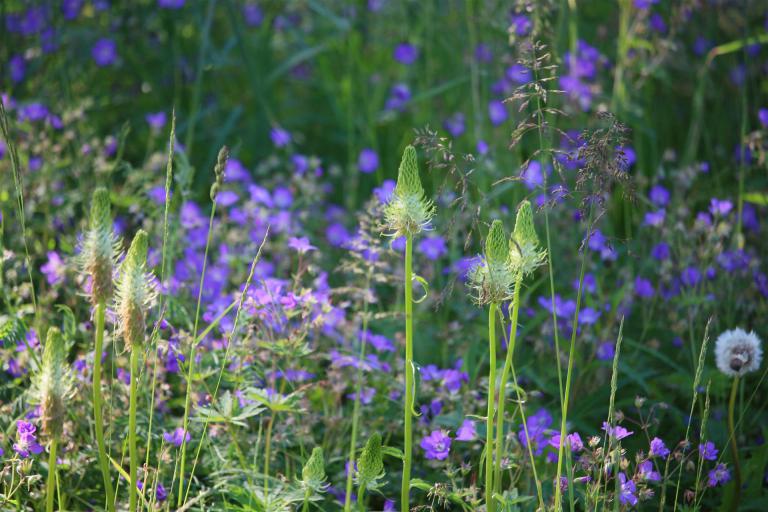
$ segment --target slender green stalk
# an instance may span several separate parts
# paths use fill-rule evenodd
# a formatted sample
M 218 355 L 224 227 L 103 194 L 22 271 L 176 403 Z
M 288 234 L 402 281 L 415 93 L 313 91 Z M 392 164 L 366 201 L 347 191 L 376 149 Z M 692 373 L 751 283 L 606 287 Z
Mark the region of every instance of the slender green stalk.
M 137 486 L 138 460 L 136 426 L 137 398 L 137 390 L 138 370 L 140 351 L 138 346 L 131 347 L 130 362 L 130 383 L 129 406 L 129 452 L 130 464 L 129 499 L 129 512 L 136 512 L 138 503 Z
M 344 512 L 350 512 L 353 481 L 353 473 L 352 469 L 354 465 L 359 419 L 360 404 L 363 376 L 363 365 L 359 364 L 356 379 L 355 397 L 353 409 L 352 426 L 348 457 L 348 466 L 349 470 L 347 475 L 344 508 Z M 370 284 L 372 269 L 369 269 L 366 279 L 362 325 L 361 345 L 358 360 L 361 363 L 365 358 L 367 339 L 368 317 L 368 309 L 369 305 L 368 296 L 368 289 Z
M 103 426 L 101 381 L 102 365 L 101 360 L 103 349 L 103 343 L 106 305 L 103 300 L 97 305 L 96 314 L 94 364 L 92 386 L 93 401 L 95 428 L 99 459 L 99 463 L 103 478 L 108 512 L 115 512 L 115 500 L 114 491 L 109 473 L 109 466 L 104 439 Z
M 409 501 L 410 479 L 412 459 L 412 420 L 414 399 L 413 350 L 413 309 L 412 286 L 412 261 L 413 237 L 409 232 L 406 236 L 405 261 L 405 279 L 404 288 L 406 331 L 405 386 L 404 421 L 404 446 L 403 469 L 401 488 L 401 512 L 409 512 Z
M 503 442 L 504 420 L 506 396 L 506 387 L 512 365 L 517 333 L 520 298 L 520 290 L 522 282 L 522 276 L 520 273 L 516 280 L 512 301 L 511 330 L 509 339 L 507 345 L 507 351 L 505 361 L 500 380 L 498 409 L 496 421 L 496 437 L 494 474 L 493 479 L 494 483 L 493 487 L 496 492 L 500 492 L 502 483 L 501 462 L 501 454 Z
M 734 511 L 738 510 L 740 499 L 741 485 L 742 481 L 741 470 L 739 459 L 739 452 L 736 433 L 734 425 L 734 413 L 740 379 L 737 375 L 733 380 L 731 390 L 728 409 L 728 430 L 731 452 L 733 460 L 734 474 L 733 482 L 734 488 L 734 494 L 730 506 L 730 510 Z
M 264 468 L 264 495 L 268 496 L 271 451 L 272 431 L 276 414 L 273 412 L 268 422 L 265 443 Z
M 184 434 L 182 437 L 180 460 L 179 483 L 177 502 L 177 507 L 181 507 L 184 499 L 184 482 L 186 455 L 186 439 L 191 401 L 192 378 L 194 373 L 195 363 L 195 350 L 199 342 L 197 337 L 205 275 L 207 266 L 208 253 L 211 243 L 216 206 L 216 202 L 214 198 L 212 205 L 209 221 L 206 245 L 199 284 L 199 288 L 194 322 L 192 342 L 188 360 L 188 369 L 186 379 L 186 391 L 184 412 L 182 426 Z
M 497 303 L 491 303 L 489 309 L 488 325 L 489 339 L 489 373 L 487 405 L 486 436 L 485 485 L 486 509 L 489 512 L 494 512 L 496 507 L 493 497 L 494 482 L 493 463 L 493 442 L 495 399 L 496 365 L 496 331 L 495 333 Z
M 54 496 L 56 477 L 57 444 L 58 444 L 56 437 L 52 438 L 50 445 L 49 464 L 47 481 L 46 500 L 46 512 L 53 512 L 54 508 Z
M 360 485 L 358 489 L 357 503 L 360 510 L 360 511 L 365 512 L 365 505 L 364 501 L 365 493 L 365 487 L 364 485 Z

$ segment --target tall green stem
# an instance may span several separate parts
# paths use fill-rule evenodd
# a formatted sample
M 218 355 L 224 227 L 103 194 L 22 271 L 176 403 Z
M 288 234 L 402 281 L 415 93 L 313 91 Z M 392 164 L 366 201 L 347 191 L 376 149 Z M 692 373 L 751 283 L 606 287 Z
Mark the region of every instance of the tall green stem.
M 138 366 L 140 353 L 140 348 L 136 346 L 131 347 L 130 364 L 130 384 L 129 407 L 129 447 L 130 469 L 129 496 L 129 512 L 136 512 L 138 503 L 137 484 L 138 462 L 137 443 L 136 428 L 137 394 Z
M 493 489 L 500 493 L 502 480 L 501 467 L 501 453 L 503 441 L 504 419 L 505 407 L 506 387 L 510 370 L 513 364 L 513 355 L 515 347 L 517 331 L 519 306 L 520 301 L 521 275 L 516 280 L 513 296 L 511 322 L 511 330 L 506 353 L 505 361 L 500 381 L 498 411 L 496 422 L 495 466 L 493 479 L 494 483 Z
M 348 455 L 348 469 L 346 484 L 344 511 L 350 512 L 351 508 L 351 496 L 353 483 L 354 465 L 359 420 L 359 416 L 363 376 L 363 364 L 359 364 L 356 379 L 355 397 L 354 402 L 353 411 L 351 436 Z M 370 286 L 371 275 L 372 271 L 370 269 L 367 275 L 364 296 L 364 303 L 362 324 L 361 345 L 357 362 L 361 363 L 365 358 L 367 340 L 369 295 L 367 290 Z
M 99 463 L 103 478 L 108 512 L 115 512 L 114 500 L 114 491 L 109 474 L 109 466 L 104 439 L 103 424 L 101 382 L 102 365 L 101 361 L 103 349 L 103 344 L 106 302 L 102 301 L 97 305 L 96 314 L 95 337 L 94 364 L 92 382 L 92 388 L 95 428 L 99 459 Z
M 58 442 L 55 436 L 54 436 L 50 444 L 49 465 L 48 470 L 46 498 L 46 512 L 53 512 L 54 508 L 54 498 L 56 475 L 57 446 Z
M 495 333 L 497 303 L 491 303 L 489 309 L 488 325 L 489 337 L 489 369 L 487 418 L 486 423 L 486 443 L 485 482 L 486 508 L 487 512 L 494 512 L 495 508 L 495 503 L 493 499 L 493 484 L 494 480 L 493 465 L 493 438 L 495 402 L 496 360 L 496 331 Z
M 734 474 L 733 484 L 734 486 L 734 493 L 731 505 L 730 510 L 734 511 L 738 510 L 742 480 L 741 475 L 741 469 L 739 459 L 739 452 L 734 424 L 734 413 L 738 387 L 740 378 L 738 376 L 733 379 L 728 409 L 728 429 L 730 442 L 730 446 L 733 460 Z
M 186 456 L 186 437 L 189 414 L 189 410 L 191 402 L 191 390 L 195 364 L 195 350 L 198 343 L 198 326 L 200 314 L 204 281 L 207 265 L 208 254 L 211 243 L 213 229 L 213 222 L 216 210 L 216 202 L 214 198 L 209 219 L 207 238 L 201 272 L 194 323 L 192 341 L 190 349 L 186 382 L 186 391 L 184 412 L 182 426 L 183 430 L 180 461 L 179 484 L 177 503 L 177 507 L 181 507 L 183 503 L 185 495 L 184 490 L 184 480 Z
M 404 423 L 404 459 L 401 487 L 401 512 L 409 512 L 409 497 L 412 456 L 412 418 L 414 397 L 413 352 L 413 323 L 412 272 L 412 250 L 413 240 L 411 234 L 406 234 L 405 261 L 405 277 L 404 290 L 406 329 L 405 388 Z

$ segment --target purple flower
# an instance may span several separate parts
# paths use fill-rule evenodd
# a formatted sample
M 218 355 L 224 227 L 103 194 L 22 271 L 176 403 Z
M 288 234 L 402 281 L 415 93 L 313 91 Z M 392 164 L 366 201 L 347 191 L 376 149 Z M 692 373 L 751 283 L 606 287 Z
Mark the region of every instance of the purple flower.
M 533 25 L 529 18 L 522 14 L 512 14 L 510 21 L 510 31 L 515 33 L 518 36 L 526 36 L 530 31 Z
M 163 438 L 167 443 L 172 444 L 179 447 L 185 442 L 189 442 L 191 438 L 190 434 L 180 427 L 178 427 L 172 432 L 163 432 Z
M 326 239 L 331 246 L 336 247 L 343 247 L 350 241 L 352 237 L 343 224 L 339 223 L 331 223 L 326 229 Z
M 292 138 L 290 132 L 278 126 L 271 128 L 270 135 L 272 142 L 276 147 L 281 148 L 287 146 L 291 142 Z
M 600 344 L 597 349 L 596 355 L 599 360 L 606 361 L 612 361 L 615 355 L 615 347 L 614 342 L 608 341 Z
M 491 100 L 488 105 L 488 111 L 491 122 L 494 126 L 498 126 L 506 121 L 508 117 L 507 109 L 503 102 L 498 100 Z
M 371 404 L 376 393 L 375 388 L 370 387 L 366 387 L 360 390 L 360 401 L 363 405 L 367 405 Z M 351 393 L 346 395 L 348 399 L 353 400 L 356 398 L 356 393 Z
M 45 275 L 48 282 L 52 286 L 60 283 L 64 280 L 66 267 L 63 261 L 57 252 L 53 251 L 49 251 L 47 254 L 48 259 L 47 263 L 42 266 L 41 270 Z
M 656 205 L 660 207 L 666 206 L 668 203 L 670 198 L 670 194 L 667 189 L 660 185 L 654 185 L 651 189 L 649 193 L 649 197 L 652 202 Z
M 546 442 L 546 431 L 551 426 L 553 419 L 551 415 L 547 410 L 542 408 L 533 415 L 529 417 L 525 425 L 521 425 L 518 432 L 518 437 L 522 445 L 527 447 L 529 438 L 535 448 L 535 454 L 539 455 L 543 452 Z M 526 428 L 527 426 L 527 436 L 526 433 Z
M 464 133 L 465 129 L 465 117 L 463 113 L 457 112 L 443 122 L 443 127 L 454 137 L 459 137 Z
M 651 440 L 650 446 L 650 450 L 649 455 L 652 457 L 658 457 L 666 459 L 669 455 L 670 451 L 666 446 L 662 439 L 656 437 Z
M 651 7 L 651 5 L 658 3 L 659 0 L 634 0 L 633 5 L 634 3 L 635 9 L 636 8 L 640 10 L 645 10 Z
M 61 5 L 61 9 L 63 16 L 66 20 L 74 20 L 79 16 L 84 0 L 64 0 Z
M 707 441 L 706 443 L 700 444 L 698 448 L 700 456 L 705 460 L 710 460 L 708 461 L 716 460 L 718 455 L 718 450 L 715 446 L 713 442 Z
M 394 59 L 401 63 L 406 65 L 410 65 L 414 63 L 417 59 L 419 55 L 419 51 L 417 47 L 411 44 L 407 43 L 399 43 L 395 48 L 393 54 Z
M 681 280 L 684 285 L 689 287 L 693 287 L 697 286 L 701 279 L 701 273 L 695 266 L 690 266 L 683 270 L 681 276 Z
M 649 25 L 656 33 L 663 34 L 667 32 L 667 25 L 663 17 L 658 13 L 653 13 L 650 17 L 649 21 Z
M 710 206 L 709 210 L 713 216 L 725 216 L 731 211 L 733 207 L 733 203 L 728 200 L 720 200 L 716 198 L 712 198 L 710 202 Z
M 243 6 L 242 11 L 246 24 L 251 27 L 257 27 L 261 25 L 264 17 L 263 12 L 261 8 L 258 4 L 252 3 L 248 3 Z
M 96 42 L 92 48 L 91 53 L 93 59 L 98 66 L 105 67 L 114 64 L 117 58 L 117 47 L 115 41 L 109 38 L 102 38 Z
M 758 111 L 758 118 L 760 123 L 763 128 L 767 128 L 768 126 L 768 108 L 760 108 Z
M 570 448 L 571 452 L 577 452 L 583 450 L 584 447 L 582 439 L 578 433 L 573 433 L 566 436 L 565 446 Z M 557 434 L 553 434 L 549 441 L 550 446 L 556 449 L 559 449 L 560 441 L 561 438 L 559 433 L 555 433 Z
M 17 423 L 17 442 L 13 444 L 13 449 L 23 458 L 28 458 L 32 454 L 38 454 L 43 451 L 43 447 L 37 442 L 36 431 L 36 427 L 30 422 L 19 420 Z
M 427 436 L 423 438 L 420 443 L 421 448 L 425 451 L 425 459 L 445 460 L 449 454 L 451 443 L 451 438 L 443 430 L 434 430 Z
M 636 484 L 631 480 L 627 479 L 624 473 L 619 473 L 619 480 L 621 484 L 620 493 L 619 499 L 621 504 L 627 505 L 634 506 L 638 503 L 638 499 L 635 494 L 636 490 Z
M 291 237 L 288 241 L 288 247 L 295 250 L 301 254 L 318 249 L 309 243 L 309 239 L 306 237 Z
M 660 242 L 660 243 L 653 247 L 651 253 L 652 257 L 657 260 L 662 261 L 667 260 L 670 256 L 670 248 L 668 244 L 664 242 Z
M 155 113 L 149 113 L 145 116 L 145 120 L 153 131 L 158 131 L 162 129 L 165 125 L 167 120 L 167 114 L 163 111 Z
M 540 161 L 532 160 L 526 166 L 521 169 L 520 174 L 521 179 L 529 190 L 533 190 L 538 187 L 543 186 L 545 178 Z
M 474 421 L 467 419 L 465 419 L 462 424 L 457 431 L 455 441 L 472 441 L 476 439 L 477 435 L 476 429 Z
M 718 464 L 716 467 L 708 472 L 708 480 L 707 485 L 710 487 L 714 487 L 721 484 L 728 482 L 730 479 L 730 472 L 724 464 Z
M 633 432 L 629 431 L 625 428 L 621 426 L 611 427 L 607 422 L 603 422 L 602 429 L 611 437 L 617 440 L 621 440 L 633 434 Z
M 403 83 L 398 83 L 393 86 L 390 91 L 390 95 L 385 104 L 385 109 L 391 111 L 404 111 L 411 98 L 411 92 L 408 86 Z
M 13 56 L 9 59 L 8 66 L 9 67 L 11 80 L 15 83 L 23 81 L 26 74 L 26 65 L 25 60 L 23 56 L 18 54 Z
M 369 148 L 361 149 L 358 159 L 358 167 L 361 172 L 369 174 L 377 170 L 379 166 L 379 159 L 378 155 L 375 150 Z
M 418 252 L 425 256 L 428 259 L 434 261 L 448 253 L 446 242 L 444 238 L 438 235 L 434 235 L 425 238 L 420 241 L 418 245 Z
M 642 479 L 653 482 L 657 482 L 661 480 L 661 476 L 658 472 L 654 470 L 653 462 L 649 460 L 641 462 L 638 466 L 638 473 Z
M 35 122 L 44 120 L 49 116 L 50 112 L 48 108 L 43 104 L 38 102 L 34 102 L 21 106 L 19 109 L 18 116 L 20 121 L 27 121 Z
M 634 287 L 636 295 L 642 298 L 649 298 L 653 297 L 654 293 L 654 288 L 650 280 L 638 276 L 635 280 Z
M 581 309 L 579 314 L 578 321 L 579 324 L 592 325 L 596 323 L 601 315 L 600 311 L 590 307 L 585 307 Z
M 171 9 L 179 9 L 183 7 L 185 3 L 185 0 L 157 0 L 157 3 L 160 8 Z
M 493 55 L 491 48 L 487 44 L 479 43 L 475 48 L 474 56 L 477 61 L 487 63 L 492 61 Z
M 506 78 L 515 83 L 521 85 L 529 83 L 532 79 L 530 69 L 521 64 L 515 64 L 509 67 L 508 67 L 505 73 Z

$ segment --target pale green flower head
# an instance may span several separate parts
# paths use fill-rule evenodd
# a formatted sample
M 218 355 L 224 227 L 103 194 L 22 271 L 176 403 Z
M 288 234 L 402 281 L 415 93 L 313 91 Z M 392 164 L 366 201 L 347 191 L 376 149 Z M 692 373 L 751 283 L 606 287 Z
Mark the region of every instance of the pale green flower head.
M 48 330 L 44 348 L 41 371 L 38 378 L 37 389 L 41 409 L 42 427 L 43 433 L 50 438 L 58 438 L 62 431 L 64 415 L 64 397 L 68 394 L 69 386 L 69 377 L 66 360 L 66 346 L 61 332 L 58 328 L 52 327 Z
M 302 478 L 301 483 L 306 488 L 318 492 L 324 489 L 328 485 L 325 483 L 326 477 L 323 451 L 321 447 L 315 447 L 312 452 L 310 457 L 305 464 L 302 470 Z
M 155 295 L 154 288 L 150 277 L 145 271 L 148 247 L 148 237 L 145 231 L 139 230 L 136 234 L 121 267 L 117 293 L 117 309 L 120 331 L 127 346 L 133 348 L 144 343 L 145 332 L 145 320 L 146 312 Z
M 384 210 L 386 223 L 393 237 L 408 235 L 412 236 L 422 231 L 429 223 L 434 214 L 434 203 L 426 198 L 419 176 L 417 157 L 415 147 L 408 145 L 405 150 L 399 168 L 397 184 L 392 196 Z
M 91 279 L 91 300 L 94 305 L 107 301 L 111 298 L 113 291 L 113 277 L 117 251 L 117 240 L 112 227 L 111 206 L 109 193 L 107 189 L 99 187 L 95 190 L 92 197 L 89 228 L 84 234 L 81 255 L 81 260 L 82 271 Z
M 515 275 L 509 264 L 508 240 L 501 221 L 496 219 L 492 224 L 485 242 L 485 254 L 482 260 L 471 268 L 468 275 L 470 286 L 473 292 L 473 298 L 478 305 L 483 305 L 501 302 L 511 297 L 515 279 Z
M 531 204 L 526 200 L 520 203 L 517 214 L 514 231 L 509 242 L 509 260 L 512 270 L 524 277 L 529 275 L 546 261 L 546 250 L 540 247 L 533 220 L 533 214 Z
M 375 486 L 375 482 L 383 476 L 384 472 L 382 453 L 381 437 L 379 433 L 374 433 L 368 440 L 357 462 L 357 475 L 358 485 L 370 488 Z

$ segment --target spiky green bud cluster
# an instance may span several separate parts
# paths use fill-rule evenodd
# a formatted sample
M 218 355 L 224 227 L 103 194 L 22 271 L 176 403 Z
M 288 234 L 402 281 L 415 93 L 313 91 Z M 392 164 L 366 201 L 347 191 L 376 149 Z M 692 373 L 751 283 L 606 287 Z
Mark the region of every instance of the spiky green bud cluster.
M 305 464 L 302 470 L 302 485 L 306 488 L 318 492 L 328 485 L 325 483 L 326 477 L 323 451 L 321 447 L 314 447 L 310 457 Z
M 370 488 L 375 486 L 376 481 L 382 477 L 384 473 L 384 468 L 383 464 L 381 438 L 380 434 L 375 433 L 370 436 L 363 449 L 357 462 L 357 480 L 359 486 Z
M 89 227 L 84 236 L 81 254 L 83 271 L 91 280 L 91 292 L 90 297 L 93 305 L 110 300 L 113 293 L 113 279 L 117 250 L 117 240 L 112 227 L 111 208 L 109 192 L 104 187 L 95 189 L 92 198 Z
M 384 211 L 386 224 L 394 237 L 419 234 L 429 223 L 434 214 L 435 209 L 432 201 L 426 199 L 419 175 L 417 157 L 415 147 L 408 145 L 405 150 L 399 167 L 397 183 L 393 194 Z
M 150 277 L 145 271 L 148 247 L 148 237 L 145 231 L 139 230 L 136 234 L 121 267 L 117 293 L 117 310 L 120 332 L 129 350 L 143 345 L 145 334 L 145 318 L 147 309 L 154 296 L 154 290 Z
M 68 391 L 68 375 L 66 359 L 66 346 L 61 332 L 58 328 L 52 327 L 48 329 L 43 355 L 42 366 L 37 386 L 40 401 L 42 424 L 42 432 L 50 439 L 58 438 L 62 434 L 64 415 L 64 398 Z
M 485 245 L 485 254 L 482 260 L 471 268 L 469 274 L 469 281 L 475 302 L 481 305 L 501 302 L 508 299 L 512 294 L 515 276 L 510 267 L 509 260 L 508 240 L 501 221 L 496 219 L 492 224 Z
M 546 250 L 540 247 L 533 220 L 533 214 L 531 205 L 529 201 L 525 200 L 519 206 L 516 218 L 514 231 L 509 244 L 509 257 L 510 263 L 514 271 L 521 274 L 524 277 L 530 274 L 546 261 Z
M 217 195 L 224 182 L 225 175 L 225 171 L 229 156 L 229 151 L 227 146 L 222 146 L 218 154 L 216 163 L 214 168 L 215 180 L 210 190 L 210 197 L 212 201 L 215 201 Z

